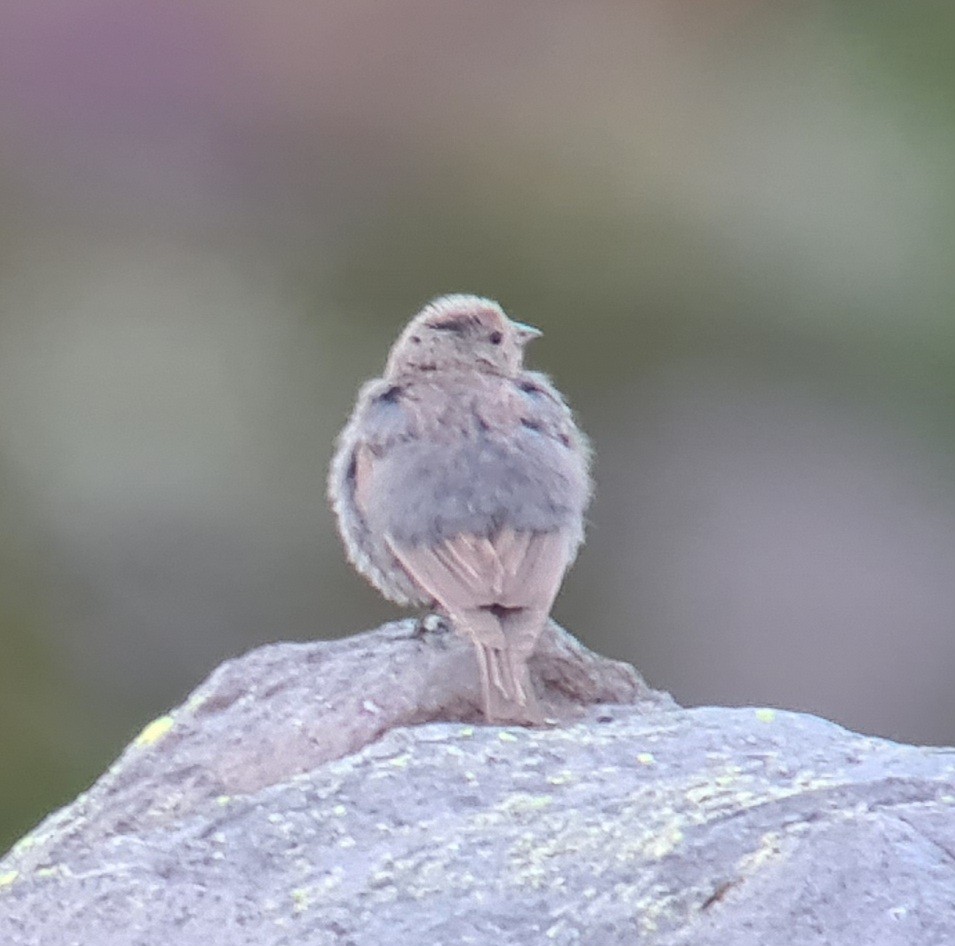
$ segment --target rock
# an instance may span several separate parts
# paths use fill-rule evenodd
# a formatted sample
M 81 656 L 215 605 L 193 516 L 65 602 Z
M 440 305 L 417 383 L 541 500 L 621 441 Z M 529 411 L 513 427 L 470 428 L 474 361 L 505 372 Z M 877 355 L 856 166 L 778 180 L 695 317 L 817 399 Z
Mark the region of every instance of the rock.
M 269 645 L 223 665 L 177 711 L 152 723 L 93 788 L 39 826 L 0 861 L 0 943 L 15 946 L 206 946 L 500 944 L 631 944 L 903 946 L 955 943 L 955 752 L 906 746 L 854 734 L 812 716 L 764 709 L 680 709 L 664 694 L 649 690 L 632 668 L 592 654 L 552 625 L 531 667 L 554 725 L 533 730 L 480 723 L 477 675 L 469 646 L 441 629 L 425 631 L 408 621 L 333 643 Z

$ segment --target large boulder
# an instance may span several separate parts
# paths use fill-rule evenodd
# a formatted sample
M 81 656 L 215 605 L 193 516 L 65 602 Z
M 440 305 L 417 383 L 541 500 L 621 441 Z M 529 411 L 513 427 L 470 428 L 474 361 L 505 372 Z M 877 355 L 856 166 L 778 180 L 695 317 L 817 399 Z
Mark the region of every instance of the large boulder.
M 332 643 L 269 645 L 223 665 L 179 709 L 151 723 L 92 789 L 27 835 L 0 863 L 0 944 L 15 946 L 293 946 L 426 946 L 430 944 L 650 944 L 904 946 L 955 944 L 955 753 L 856 735 L 815 717 L 766 709 L 679 709 L 667 695 L 649 689 L 631 667 L 595 656 L 554 625 L 547 630 L 531 669 L 553 724 L 533 729 L 482 724 L 476 669 L 469 646 L 443 629 L 405 621 Z

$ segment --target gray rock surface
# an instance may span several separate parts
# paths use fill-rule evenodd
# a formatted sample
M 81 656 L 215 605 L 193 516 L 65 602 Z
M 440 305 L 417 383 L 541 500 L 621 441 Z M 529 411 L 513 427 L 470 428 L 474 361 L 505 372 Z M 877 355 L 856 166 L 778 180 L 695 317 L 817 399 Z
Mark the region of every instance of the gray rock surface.
M 648 689 L 632 668 L 593 655 L 555 625 L 549 628 L 531 669 L 554 725 L 537 729 L 482 725 L 471 647 L 439 629 L 423 632 L 410 620 L 339 642 L 267 646 L 221 666 L 181 708 L 151 724 L 94 787 L 22 840 L 0 864 L 0 943 L 4 946 L 273 946 L 479 944 L 622 944 L 908 946 L 955 944 L 955 751 L 903 746 L 850 733 L 815 717 L 763 709 L 680 709 L 666 695 Z

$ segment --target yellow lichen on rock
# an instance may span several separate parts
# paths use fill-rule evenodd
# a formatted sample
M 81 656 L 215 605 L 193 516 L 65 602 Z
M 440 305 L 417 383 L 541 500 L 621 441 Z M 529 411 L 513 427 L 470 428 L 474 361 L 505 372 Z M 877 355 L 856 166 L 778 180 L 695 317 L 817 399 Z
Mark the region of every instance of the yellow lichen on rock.
M 137 737 L 135 741 L 135 745 L 142 747 L 152 746 L 158 742 L 173 728 L 174 720 L 171 715 L 164 715 L 147 724 Z

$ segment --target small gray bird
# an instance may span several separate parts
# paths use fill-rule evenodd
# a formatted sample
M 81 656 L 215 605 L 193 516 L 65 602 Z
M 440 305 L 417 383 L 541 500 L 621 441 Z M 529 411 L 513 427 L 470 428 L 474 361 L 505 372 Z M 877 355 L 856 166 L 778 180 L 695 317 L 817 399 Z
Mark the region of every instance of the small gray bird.
M 496 302 L 471 295 L 447 295 L 432 302 L 410 321 L 390 351 L 383 377 L 369 381 L 360 390 L 355 410 L 340 436 L 328 479 L 329 496 L 350 561 L 384 596 L 400 604 L 432 607 L 447 616 L 456 631 L 472 639 L 478 660 L 485 716 L 490 721 L 535 724 L 544 720 L 526 668 L 565 574 L 583 539 L 583 517 L 591 495 L 588 441 L 575 425 L 570 409 L 546 376 L 523 368 L 524 345 L 541 334 L 538 329 L 510 320 Z

